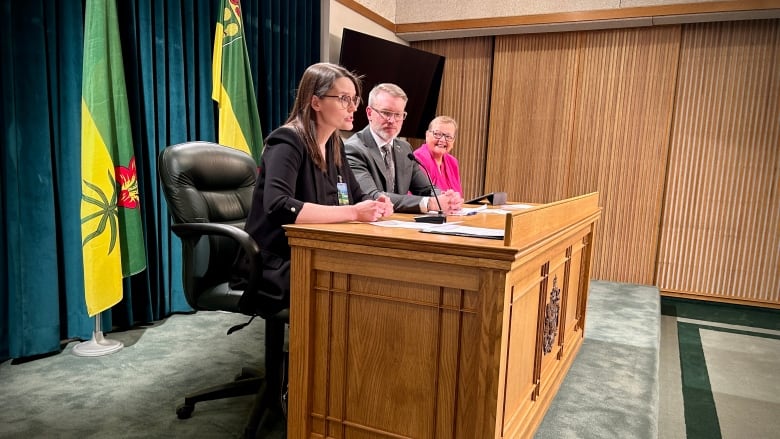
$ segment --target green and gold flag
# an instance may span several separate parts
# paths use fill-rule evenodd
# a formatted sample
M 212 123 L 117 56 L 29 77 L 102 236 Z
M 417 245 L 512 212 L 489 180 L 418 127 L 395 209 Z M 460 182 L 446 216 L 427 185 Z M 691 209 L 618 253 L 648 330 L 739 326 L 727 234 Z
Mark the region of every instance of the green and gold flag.
M 219 109 L 218 140 L 220 144 L 240 150 L 252 155 L 258 165 L 262 151 L 262 136 L 261 127 L 245 38 L 243 18 L 239 0 L 222 0 L 216 27 L 213 58 L 213 80 L 212 99 L 218 103 Z
M 140 211 L 136 169 L 126 90 L 115 0 L 87 0 L 85 18 L 82 93 L 81 164 L 82 178 L 81 219 L 85 296 L 88 314 L 93 316 L 117 304 L 122 299 L 122 278 L 145 270 L 146 262 Z

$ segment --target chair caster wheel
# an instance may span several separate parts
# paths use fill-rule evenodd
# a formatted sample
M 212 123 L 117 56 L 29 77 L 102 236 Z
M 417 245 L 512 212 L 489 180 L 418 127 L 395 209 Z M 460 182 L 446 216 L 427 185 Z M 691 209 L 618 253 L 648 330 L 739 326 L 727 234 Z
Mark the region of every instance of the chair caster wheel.
M 186 419 L 190 418 L 194 410 L 194 405 L 185 405 L 187 404 L 179 406 L 176 410 L 176 412 L 178 419 Z

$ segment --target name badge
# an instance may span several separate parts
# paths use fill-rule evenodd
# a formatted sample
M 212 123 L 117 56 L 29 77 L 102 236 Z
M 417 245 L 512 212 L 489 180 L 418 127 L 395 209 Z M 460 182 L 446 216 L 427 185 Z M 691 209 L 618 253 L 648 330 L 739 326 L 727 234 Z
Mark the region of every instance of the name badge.
M 339 176 L 339 181 L 337 184 L 338 197 L 339 205 L 349 205 L 349 201 L 348 190 L 347 184 L 341 181 L 341 176 Z

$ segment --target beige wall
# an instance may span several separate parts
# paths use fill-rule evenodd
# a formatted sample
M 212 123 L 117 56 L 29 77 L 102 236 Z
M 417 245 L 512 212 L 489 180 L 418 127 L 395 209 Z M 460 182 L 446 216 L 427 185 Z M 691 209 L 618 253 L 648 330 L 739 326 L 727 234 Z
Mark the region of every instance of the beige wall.
M 386 29 L 392 30 L 397 37 L 410 41 L 537 33 L 584 31 L 593 30 L 661 26 L 674 24 L 780 18 L 780 0 L 585 0 L 565 1 L 561 0 L 541 2 L 529 0 L 504 0 L 496 2 L 469 0 L 426 0 L 334 0 L 367 17 Z
M 476 0 L 356 0 L 356 2 L 375 12 L 386 19 L 396 24 L 469 19 L 515 16 L 567 12 L 626 8 L 642 6 L 654 6 L 672 4 L 700 3 L 715 0 L 553 0 L 549 1 L 527 0 L 498 0 L 492 1 Z
M 323 52 L 322 60 L 332 62 L 338 62 L 340 51 L 342 31 L 345 27 L 354 30 L 408 46 L 407 42 L 399 38 L 391 31 L 334 0 L 326 0 L 323 5 L 328 2 L 329 11 L 324 16 L 328 17 L 328 24 L 322 28 L 328 28 L 329 34 Z

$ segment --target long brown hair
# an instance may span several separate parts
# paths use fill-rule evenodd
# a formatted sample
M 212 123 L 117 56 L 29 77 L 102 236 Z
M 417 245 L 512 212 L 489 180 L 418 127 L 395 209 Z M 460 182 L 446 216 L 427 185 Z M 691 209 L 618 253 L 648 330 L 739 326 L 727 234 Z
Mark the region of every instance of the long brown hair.
M 306 145 L 309 154 L 317 166 L 324 171 L 326 170 L 326 160 L 321 155 L 316 139 L 316 115 L 311 106 L 311 100 L 313 96 L 322 97 L 332 88 L 335 81 L 343 77 L 350 79 L 354 84 L 357 96 L 361 96 L 361 80 L 354 74 L 339 65 L 330 63 L 317 63 L 308 67 L 303 74 L 298 87 L 295 102 L 286 123 L 296 131 Z M 341 152 L 342 144 L 340 130 L 336 129 L 331 136 L 334 150 L 334 158 L 336 166 L 341 167 Z

